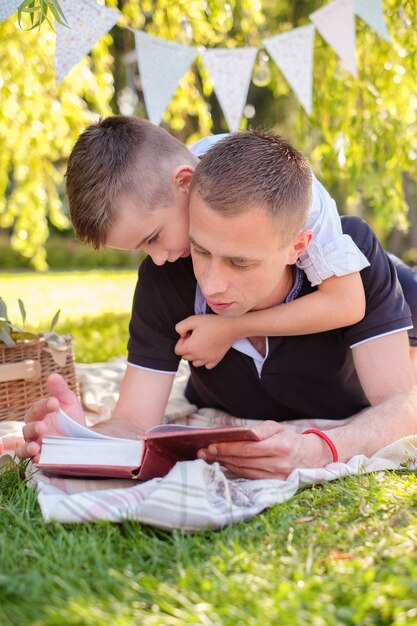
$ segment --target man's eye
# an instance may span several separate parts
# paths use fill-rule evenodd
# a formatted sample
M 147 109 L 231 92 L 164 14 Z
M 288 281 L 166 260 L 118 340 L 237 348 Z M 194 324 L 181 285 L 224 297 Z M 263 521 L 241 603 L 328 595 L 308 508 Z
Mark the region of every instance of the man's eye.
M 250 266 L 250 265 L 243 263 L 242 263 L 231 261 L 230 263 L 234 268 L 244 270 L 249 268 Z
M 204 250 L 198 249 L 194 246 L 193 247 L 193 251 L 196 255 L 200 255 L 204 256 L 208 255 L 208 252 Z

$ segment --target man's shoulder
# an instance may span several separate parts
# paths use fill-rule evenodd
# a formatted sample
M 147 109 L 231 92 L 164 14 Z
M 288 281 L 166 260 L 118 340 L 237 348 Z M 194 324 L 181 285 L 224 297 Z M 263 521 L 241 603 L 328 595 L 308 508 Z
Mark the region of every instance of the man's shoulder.
M 147 256 L 141 264 L 139 270 L 139 274 L 143 274 L 159 276 L 163 276 L 185 275 L 193 272 L 191 256 L 184 258 L 177 259 L 175 262 L 166 262 L 162 265 L 157 265 L 153 262 L 151 257 Z
M 354 216 L 341 216 L 342 229 L 345 234 L 350 235 L 356 244 L 362 251 L 373 246 L 377 238 L 371 227 L 361 218 Z
M 187 287 L 194 288 L 196 283 L 192 264 L 191 257 L 180 259 L 174 262 L 167 262 L 160 266 L 156 265 L 149 256 L 142 263 L 139 269 L 139 274 L 138 283 L 143 286 L 151 286 L 152 290 L 170 289 L 175 289 L 181 287 L 181 290 Z

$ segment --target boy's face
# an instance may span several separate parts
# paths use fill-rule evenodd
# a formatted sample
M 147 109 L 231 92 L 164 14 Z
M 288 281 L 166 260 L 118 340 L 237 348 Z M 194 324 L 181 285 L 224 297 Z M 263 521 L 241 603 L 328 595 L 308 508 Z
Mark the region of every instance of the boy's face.
M 117 220 L 111 228 L 106 241 L 106 246 L 113 248 L 129 250 L 143 249 L 150 256 L 156 265 L 163 265 L 166 261 L 173 262 L 180 258 L 190 255 L 188 231 L 189 227 L 188 210 L 188 194 L 181 190 L 176 190 L 173 195 L 172 204 L 147 212 L 140 208 L 133 197 L 125 196 L 119 198 L 117 210 Z
M 231 318 L 237 317 L 251 310 L 265 309 L 284 301 L 292 287 L 293 279 L 291 266 L 305 249 L 311 237 L 311 231 L 305 231 L 299 234 L 290 245 L 282 247 L 282 239 L 279 227 L 273 222 L 265 209 L 261 207 L 248 210 L 239 215 L 226 217 L 213 210 L 201 198 L 194 189 L 190 198 L 190 234 L 191 252 L 195 275 L 208 304 L 215 313 Z

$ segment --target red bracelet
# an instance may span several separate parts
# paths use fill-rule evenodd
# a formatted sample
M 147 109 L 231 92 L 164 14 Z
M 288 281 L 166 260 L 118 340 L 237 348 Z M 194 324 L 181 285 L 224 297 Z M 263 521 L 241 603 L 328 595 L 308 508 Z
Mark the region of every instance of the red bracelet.
M 333 458 L 333 462 L 337 462 L 339 458 L 338 453 L 336 447 L 329 437 L 323 432 L 321 430 L 315 429 L 309 429 L 304 431 L 300 434 L 314 434 L 318 436 L 326 442 L 330 449 L 332 453 Z
M 2 440 L 0 436 L 0 454 L 1 456 L 4 452 L 4 445 Z

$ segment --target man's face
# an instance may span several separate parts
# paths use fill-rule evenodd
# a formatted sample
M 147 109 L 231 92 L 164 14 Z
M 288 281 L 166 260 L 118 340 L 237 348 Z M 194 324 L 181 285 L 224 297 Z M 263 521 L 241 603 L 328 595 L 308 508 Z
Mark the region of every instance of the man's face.
M 305 248 L 304 244 L 300 247 L 298 241 L 283 248 L 279 230 L 264 208 L 254 208 L 234 217 L 225 217 L 210 208 L 201 198 L 195 189 L 190 196 L 190 232 L 191 252 L 195 275 L 208 304 L 215 313 L 226 317 L 235 318 L 251 310 L 268 308 L 284 301 L 292 286 L 292 271 L 291 266 Z
M 119 249 L 132 250 L 140 249 L 149 254 L 156 265 L 163 265 L 166 261 L 172 262 L 181 257 L 185 257 L 190 255 L 188 232 L 189 228 L 188 211 L 188 194 L 177 191 L 173 196 L 171 204 L 148 212 L 139 207 L 132 196 L 122 196 L 118 199 L 117 208 L 117 220 L 111 228 L 106 241 L 106 246 Z

